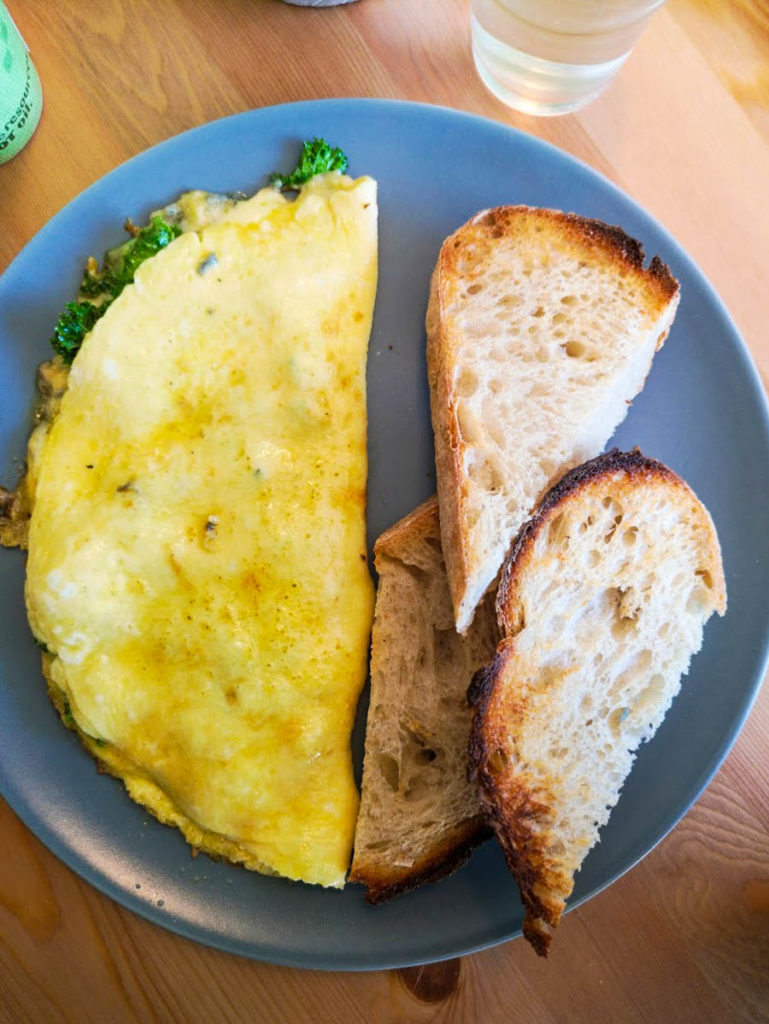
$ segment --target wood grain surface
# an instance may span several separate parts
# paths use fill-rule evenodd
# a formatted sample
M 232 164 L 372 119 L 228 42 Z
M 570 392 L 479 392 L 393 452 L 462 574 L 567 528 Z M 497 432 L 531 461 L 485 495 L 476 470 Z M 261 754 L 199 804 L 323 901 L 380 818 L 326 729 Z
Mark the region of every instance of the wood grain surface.
M 741 328 L 765 381 L 769 380 L 767 317 L 769 242 L 769 0 L 671 0 L 657 15 L 609 92 L 579 114 L 537 120 L 510 112 L 483 90 L 469 54 L 468 14 L 464 0 L 370 0 L 321 11 L 264 0 L 6 0 L 31 48 L 43 85 L 46 105 L 39 130 L 24 152 L 0 171 L 0 270 L 61 206 L 115 165 L 168 136 L 222 115 L 289 100 L 347 95 L 408 98 L 478 112 L 553 142 L 615 180 L 669 229 L 708 274 Z M 306 972 L 251 962 L 207 949 L 148 924 L 97 893 L 54 858 L 0 801 L 0 1023 L 28 1022 L 383 1022 L 706 1022 L 769 1021 L 769 690 L 765 687 L 734 749 L 712 785 L 672 834 L 632 872 L 564 920 L 550 962 L 540 962 L 521 939 L 461 960 L 410 970 L 353 974 Z

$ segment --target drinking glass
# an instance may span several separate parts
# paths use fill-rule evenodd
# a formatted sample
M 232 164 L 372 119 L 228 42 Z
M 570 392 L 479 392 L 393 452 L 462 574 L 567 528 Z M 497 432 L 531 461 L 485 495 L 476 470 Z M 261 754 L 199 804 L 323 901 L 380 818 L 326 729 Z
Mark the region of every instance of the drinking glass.
M 529 114 L 550 115 L 567 113 L 586 105 L 603 90 L 627 58 L 654 10 L 661 6 L 664 0 L 471 0 L 472 54 L 480 77 L 490 91 L 509 106 Z

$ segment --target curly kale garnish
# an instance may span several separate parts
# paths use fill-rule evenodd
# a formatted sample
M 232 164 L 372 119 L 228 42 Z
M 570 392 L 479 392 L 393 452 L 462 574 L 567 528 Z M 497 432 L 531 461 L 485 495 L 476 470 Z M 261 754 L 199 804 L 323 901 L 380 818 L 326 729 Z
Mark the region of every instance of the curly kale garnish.
M 100 273 L 96 267 L 95 261 L 89 262 L 80 287 L 80 294 L 89 297 L 104 295 L 116 298 L 128 284 L 132 283 L 137 269 L 147 259 L 153 256 L 181 234 L 181 229 L 176 225 L 169 224 L 157 214 L 146 227 L 139 229 L 131 228 L 135 233 L 132 238 L 121 246 L 109 251 L 105 256 L 104 267 Z
M 139 230 L 131 240 L 106 255 L 104 270 L 98 271 L 95 261 L 89 262 L 79 289 L 81 300 L 67 304 L 58 320 L 51 339 L 52 346 L 67 364 L 71 363 L 79 350 L 85 336 L 104 313 L 112 301 L 132 282 L 139 266 L 166 246 L 181 233 L 181 229 L 164 221 L 162 217 L 155 215 L 147 226 Z M 87 300 L 91 298 L 102 299 L 98 304 Z
M 136 270 L 144 261 L 153 256 L 181 234 L 181 228 L 167 223 L 159 216 L 154 216 L 149 225 L 139 230 L 135 237 L 124 247 L 122 261 L 117 270 L 111 273 L 112 292 L 115 297 L 125 286 L 133 281 Z
M 296 167 L 290 174 L 273 173 L 270 177 L 270 181 L 275 188 L 283 191 L 296 189 L 302 184 L 317 174 L 337 170 L 343 173 L 348 169 L 348 158 L 341 149 L 330 147 L 323 139 L 315 138 L 310 141 L 305 141 L 302 146 L 302 151 Z
M 66 364 L 70 364 L 79 350 L 85 335 L 90 331 L 106 309 L 108 302 L 98 306 L 88 301 L 67 303 L 64 312 L 60 315 L 50 341 L 54 351 L 60 355 Z

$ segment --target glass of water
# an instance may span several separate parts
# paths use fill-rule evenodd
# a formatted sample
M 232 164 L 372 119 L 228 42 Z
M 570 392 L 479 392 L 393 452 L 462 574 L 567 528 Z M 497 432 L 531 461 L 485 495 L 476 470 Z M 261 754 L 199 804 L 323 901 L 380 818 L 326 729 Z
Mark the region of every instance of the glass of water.
M 486 87 L 507 105 L 527 113 L 541 115 L 564 114 L 584 106 L 602 91 L 627 58 L 654 10 L 661 6 L 664 0 L 471 0 L 472 47 L 477 70 Z

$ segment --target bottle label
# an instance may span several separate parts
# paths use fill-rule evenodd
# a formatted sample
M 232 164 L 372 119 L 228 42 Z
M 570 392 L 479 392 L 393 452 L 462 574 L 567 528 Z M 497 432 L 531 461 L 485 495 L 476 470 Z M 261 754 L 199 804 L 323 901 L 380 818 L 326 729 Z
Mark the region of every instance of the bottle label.
M 0 163 L 9 160 L 26 144 L 37 126 L 42 108 L 42 96 L 40 82 L 26 46 L 4 4 L 0 1 Z

